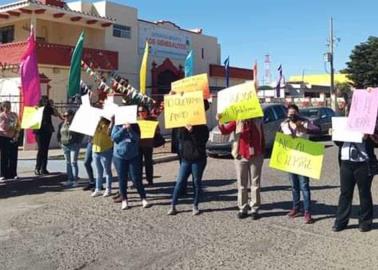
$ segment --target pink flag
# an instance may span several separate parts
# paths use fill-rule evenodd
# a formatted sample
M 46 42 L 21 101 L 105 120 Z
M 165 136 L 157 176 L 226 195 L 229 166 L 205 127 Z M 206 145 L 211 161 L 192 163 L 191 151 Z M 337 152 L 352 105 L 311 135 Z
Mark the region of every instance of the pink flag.
M 24 106 L 34 106 L 38 104 L 40 97 L 41 93 L 40 86 L 40 81 L 38 69 L 36 43 L 33 29 L 31 29 L 30 35 L 28 39 L 27 49 L 21 58 L 20 73 Z
M 20 71 L 23 101 L 23 106 L 36 106 L 40 99 L 41 94 L 40 83 L 40 79 L 38 69 L 36 43 L 34 35 L 33 27 L 31 27 L 30 35 L 27 41 L 28 41 L 26 50 L 21 58 Z M 34 135 L 31 130 L 25 130 L 26 141 L 30 144 L 35 143 L 35 139 Z M 23 111 L 22 106 L 21 111 Z

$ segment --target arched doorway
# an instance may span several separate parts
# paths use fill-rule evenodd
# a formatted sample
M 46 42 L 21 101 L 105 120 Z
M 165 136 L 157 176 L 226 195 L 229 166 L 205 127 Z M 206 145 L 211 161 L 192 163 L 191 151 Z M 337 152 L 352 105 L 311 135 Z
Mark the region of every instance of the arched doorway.
M 179 79 L 171 70 L 166 70 L 158 74 L 157 86 L 158 92 L 161 96 L 162 95 L 168 94 L 171 88 L 171 83 Z
M 154 61 L 152 64 L 153 67 L 151 71 L 152 73 L 152 96 L 155 100 L 159 102 L 163 100 L 163 96 L 169 92 L 171 88 L 171 83 L 184 77 L 184 73 L 181 64 L 178 68 L 174 66 L 170 59 L 166 58 L 162 64 L 158 66 Z

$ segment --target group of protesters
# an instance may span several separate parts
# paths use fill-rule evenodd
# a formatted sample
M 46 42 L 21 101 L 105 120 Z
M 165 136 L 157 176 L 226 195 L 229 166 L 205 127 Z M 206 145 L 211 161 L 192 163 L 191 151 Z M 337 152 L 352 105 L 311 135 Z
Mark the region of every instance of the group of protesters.
M 111 121 L 102 117 L 93 136 L 84 140 L 83 135 L 71 131 L 70 126 L 74 116 L 74 110 L 67 110 L 61 116 L 47 97 L 42 97 L 40 106 L 44 106 L 41 128 L 35 132 L 38 145 L 38 150 L 35 174 L 39 176 L 49 174 L 47 169 L 48 147 L 54 130 L 51 119 L 52 115 L 63 119 L 56 133 L 65 156 L 67 176 L 67 187 L 78 187 L 78 159 L 80 146 L 85 142 L 86 150 L 84 163 L 89 180 L 83 190 L 92 190 L 91 197 L 106 197 L 113 196 L 114 203 L 121 203 L 121 210 L 129 209 L 129 204 L 127 191 L 129 179 L 140 196 L 142 207 L 146 208 L 152 206 L 147 200 L 146 191 L 142 182 L 143 168 L 144 163 L 147 185 L 153 185 L 153 164 L 152 157 L 155 137 L 150 139 L 141 139 L 141 133 L 137 124 L 115 125 L 114 116 Z M 260 187 L 265 151 L 263 120 L 258 118 L 230 122 L 226 124 L 220 124 L 221 114 L 217 114 L 218 126 L 222 134 L 234 133 L 235 137 L 232 149 L 236 170 L 238 193 L 238 219 L 250 217 L 255 220 L 260 218 L 259 209 L 261 204 Z M 364 135 L 362 143 L 335 142 L 339 148 L 340 182 L 340 194 L 333 231 L 337 232 L 347 228 L 350 215 L 354 188 L 356 183 L 359 191 L 360 203 L 359 229 L 363 232 L 370 231 L 373 218 L 373 207 L 371 185 L 374 174 L 370 172 L 369 161 L 377 161 L 373 150 L 378 144 L 378 132 L 376 127 L 375 135 Z M 180 160 L 179 168 L 168 215 L 175 215 L 179 212 L 176 207 L 180 196 L 185 193 L 188 178 L 192 175 L 193 185 L 193 215 L 200 214 L 201 189 L 202 178 L 207 164 L 206 143 L 209 137 L 209 131 L 207 125 L 187 126 L 175 129 L 178 141 L 176 146 Z M 20 128 L 17 114 L 10 112 L 10 102 L 4 102 L 1 107 L 0 126 L 1 170 L 2 179 L 17 178 L 17 144 Z M 303 216 L 305 224 L 313 224 L 311 200 L 310 182 L 307 176 L 289 173 L 292 193 L 292 207 L 287 215 L 292 218 Z M 304 137 L 313 128 L 309 122 L 300 116 L 298 107 L 292 103 L 288 108 L 287 119 L 281 123 L 280 132 L 294 137 Z M 138 106 L 138 119 L 153 119 L 149 106 Z M 117 194 L 112 194 L 112 164 L 114 164 L 118 177 L 119 189 Z M 204 100 L 205 109 L 209 109 L 209 102 Z M 303 208 L 301 207 L 300 192 L 303 198 Z M 92 162 L 95 168 L 96 178 L 92 168 Z M 155 133 L 159 133 L 159 127 Z M 250 199 L 248 193 L 250 187 Z

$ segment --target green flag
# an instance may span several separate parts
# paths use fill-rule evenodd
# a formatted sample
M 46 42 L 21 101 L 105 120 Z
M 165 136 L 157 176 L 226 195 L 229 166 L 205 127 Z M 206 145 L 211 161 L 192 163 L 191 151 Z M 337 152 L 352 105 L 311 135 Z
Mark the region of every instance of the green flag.
M 80 36 L 77 42 L 76 46 L 72 55 L 70 69 L 69 73 L 68 92 L 68 97 L 72 97 L 79 93 L 80 91 L 81 69 L 81 61 L 83 50 L 84 36 L 84 32 L 81 32 Z

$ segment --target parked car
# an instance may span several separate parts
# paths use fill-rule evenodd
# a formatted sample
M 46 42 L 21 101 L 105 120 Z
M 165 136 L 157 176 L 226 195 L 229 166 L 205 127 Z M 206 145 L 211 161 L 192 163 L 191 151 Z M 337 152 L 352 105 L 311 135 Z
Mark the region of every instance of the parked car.
M 287 113 L 287 109 L 284 105 L 280 104 L 262 104 L 262 108 L 264 113 L 263 124 L 265 139 L 266 149 L 268 150 L 272 149 L 275 137 L 276 132 L 279 131 L 281 122 L 286 119 Z M 206 146 L 208 155 L 211 156 L 227 156 L 231 155 L 232 144 L 234 140 L 234 134 L 232 133 L 229 135 L 222 135 L 220 131 L 216 125 L 210 132 L 209 139 Z
M 332 128 L 332 117 L 336 116 L 335 115 L 335 113 L 332 109 L 325 107 L 320 107 L 318 108 L 310 108 L 300 109 L 300 116 L 306 119 L 319 128 L 319 132 L 315 133 L 309 133 L 310 137 L 323 136 L 328 135 L 329 133 L 329 129 Z

